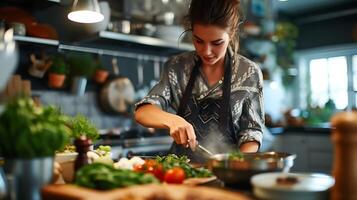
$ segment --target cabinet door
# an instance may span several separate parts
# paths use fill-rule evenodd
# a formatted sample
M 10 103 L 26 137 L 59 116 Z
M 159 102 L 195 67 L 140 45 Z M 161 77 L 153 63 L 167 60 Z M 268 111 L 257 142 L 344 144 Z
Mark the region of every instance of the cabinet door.
M 287 153 L 296 154 L 297 156 L 294 162 L 294 166 L 292 167 L 291 171 L 295 172 L 302 171 L 308 171 L 308 159 L 307 136 L 302 134 L 293 134 L 289 133 L 287 134 L 276 136 L 274 143 L 274 150 L 276 151 L 287 152 Z
M 327 135 L 309 135 L 308 138 L 308 145 L 309 153 L 308 157 L 309 163 L 309 171 L 314 172 L 329 173 L 327 174 L 331 173 L 333 160 L 333 148 L 330 136 L 330 134 L 325 134 Z

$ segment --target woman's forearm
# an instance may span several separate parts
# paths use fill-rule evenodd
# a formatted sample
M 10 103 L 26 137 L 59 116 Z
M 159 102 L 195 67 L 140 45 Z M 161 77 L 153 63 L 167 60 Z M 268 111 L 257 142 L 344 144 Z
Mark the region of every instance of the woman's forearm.
M 193 151 L 196 145 L 196 136 L 192 125 L 183 118 L 177 115 L 166 112 L 162 110 L 158 107 L 150 104 L 146 104 L 141 106 L 136 110 L 135 115 L 135 120 L 144 126 L 154 128 L 164 128 L 169 129 L 169 134 L 174 139 L 177 144 L 181 144 L 186 147 L 190 146 Z
M 168 128 L 168 120 L 172 114 L 169 113 L 162 110 L 158 107 L 154 105 L 150 104 L 146 104 L 141 106 L 136 110 L 135 115 L 135 120 L 142 125 L 146 127 L 148 127 L 162 129 Z

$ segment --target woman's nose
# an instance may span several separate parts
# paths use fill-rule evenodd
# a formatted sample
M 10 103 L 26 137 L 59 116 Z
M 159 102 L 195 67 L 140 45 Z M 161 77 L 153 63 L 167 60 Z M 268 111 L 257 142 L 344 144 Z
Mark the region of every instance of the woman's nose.
M 202 53 L 205 55 L 210 55 L 211 53 L 211 46 L 208 44 L 204 44 L 206 45 L 203 45 L 202 49 Z

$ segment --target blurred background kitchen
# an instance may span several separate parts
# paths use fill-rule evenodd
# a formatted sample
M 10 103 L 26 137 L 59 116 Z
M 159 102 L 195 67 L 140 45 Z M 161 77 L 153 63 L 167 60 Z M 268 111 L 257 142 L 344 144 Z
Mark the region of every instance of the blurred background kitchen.
M 99 22 L 88 24 L 70 21 L 67 17 L 72 8 L 73 1 L 69 0 L 1 0 L 0 5 L 1 32 L 0 39 L 0 83 L 2 101 L 19 92 L 31 95 L 40 105 L 55 104 L 65 113 L 72 116 L 82 114 L 94 122 L 102 134 L 98 144 L 110 144 L 115 157 L 131 154 L 147 155 L 164 154 L 168 149 L 172 141 L 165 131 L 145 129 L 134 122 L 132 116 L 134 104 L 143 97 L 159 78 L 165 61 L 171 56 L 182 52 L 194 50 L 190 40 L 190 33 L 185 33 L 182 19 L 187 10 L 188 0 L 110 0 L 97 2 L 104 19 Z M 329 119 L 336 111 L 357 109 L 357 2 L 353 0 L 279 0 L 241 0 L 243 15 L 240 30 L 240 53 L 260 64 L 264 77 L 264 95 L 267 129 L 262 149 L 296 153 L 297 157 L 293 170 L 331 173 L 333 152 L 330 136 Z M 17 45 L 6 51 L 6 43 L 9 39 L 4 31 L 13 28 L 13 39 Z M 56 77 L 52 74 L 60 74 L 62 78 Z M 51 82 L 60 78 L 62 82 Z M 9 74 L 15 75 L 7 80 Z

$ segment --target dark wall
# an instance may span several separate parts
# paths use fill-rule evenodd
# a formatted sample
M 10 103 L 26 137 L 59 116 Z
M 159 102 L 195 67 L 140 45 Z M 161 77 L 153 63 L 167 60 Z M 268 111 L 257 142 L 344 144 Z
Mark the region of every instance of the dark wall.
M 305 49 L 322 46 L 336 45 L 343 44 L 347 44 L 356 42 L 356 36 L 353 36 L 354 32 L 354 29 L 357 29 L 357 15 L 352 15 L 350 16 L 337 18 L 324 21 L 313 22 L 311 23 L 303 24 L 299 26 L 299 32 L 300 32 L 298 40 L 298 44 L 297 49 Z
M 348 44 L 357 42 L 357 3 L 351 3 L 347 5 L 321 10 L 310 13 L 301 14 L 292 18 L 298 26 L 299 30 L 299 37 L 297 43 L 297 49 L 305 49 L 324 46 L 339 45 L 344 44 Z

